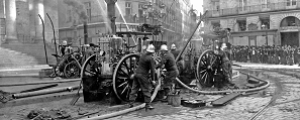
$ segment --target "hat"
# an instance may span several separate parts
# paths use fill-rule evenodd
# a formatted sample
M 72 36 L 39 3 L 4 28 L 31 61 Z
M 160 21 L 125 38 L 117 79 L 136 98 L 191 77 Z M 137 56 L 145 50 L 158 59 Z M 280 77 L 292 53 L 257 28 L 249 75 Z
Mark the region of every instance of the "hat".
M 165 44 L 161 45 L 160 51 L 161 50 L 167 51 L 168 49 L 167 45 L 163 45 Z
M 172 44 L 171 47 L 171 49 L 176 49 L 176 45 L 174 44 Z
M 62 45 L 67 45 L 67 41 L 65 39 L 62 43 Z
M 147 48 L 147 50 L 145 51 L 152 53 L 156 52 L 155 51 L 155 49 L 154 45 L 150 44 Z

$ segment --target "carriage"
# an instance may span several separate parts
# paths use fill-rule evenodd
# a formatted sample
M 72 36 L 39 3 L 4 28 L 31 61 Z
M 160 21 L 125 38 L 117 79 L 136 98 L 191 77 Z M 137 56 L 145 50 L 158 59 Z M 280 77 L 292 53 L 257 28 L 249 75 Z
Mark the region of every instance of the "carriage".
M 137 66 L 139 59 L 139 53 L 143 52 L 143 47 L 150 43 L 159 49 L 162 44 L 167 44 L 167 41 L 157 40 L 162 37 L 160 35 L 160 25 L 151 25 L 145 24 L 139 27 L 139 31 L 133 31 L 117 32 L 116 35 L 112 36 L 107 45 L 108 46 L 106 50 L 100 49 L 88 58 L 86 60 L 82 67 L 81 72 L 81 78 L 83 82 L 83 93 L 86 98 L 89 96 L 102 96 L 108 95 L 114 92 L 118 99 L 124 101 L 128 101 L 130 91 L 131 81 L 133 78 L 134 70 Z M 148 38 L 152 38 L 152 40 L 147 42 Z M 88 99 L 84 99 L 86 102 L 91 101 Z M 103 45 L 98 44 L 98 46 L 103 47 Z M 109 53 L 107 54 L 101 54 L 103 53 Z M 100 99 L 99 97 L 95 99 Z M 136 42 L 137 44 L 133 44 Z
M 153 44 L 157 48 L 156 53 L 162 44 L 167 44 L 167 41 L 159 40 L 161 31 L 160 30 L 160 26 L 156 25 L 151 25 L 145 24 L 140 27 L 140 31 L 135 31 L 117 32 L 117 36 L 113 36 L 110 42 L 108 52 L 100 49 L 88 58 L 86 60 L 82 67 L 81 72 L 81 78 L 83 82 L 83 93 L 85 98 L 92 95 L 103 96 L 110 94 L 114 94 L 119 100 L 124 101 L 128 101 L 132 82 L 134 75 L 135 68 L 137 67 L 139 59 L 139 55 L 142 51 L 143 46 L 149 43 Z M 222 60 L 220 56 L 214 52 L 215 48 L 209 49 L 203 52 L 195 64 L 196 66 L 196 76 L 200 84 L 204 87 L 212 87 L 214 82 L 217 78 L 222 80 L 222 74 L 223 74 L 221 66 L 222 64 Z M 151 41 L 144 41 L 143 37 L 144 38 L 149 38 L 150 35 L 153 40 Z M 136 40 L 138 44 L 130 45 Z M 158 78 L 163 78 L 158 72 Z M 89 101 L 88 99 L 85 99 L 85 103 Z M 103 55 L 106 52 L 110 54 Z M 130 42 L 130 39 L 134 40 Z M 125 38 L 126 38 L 127 36 L 127 42 Z

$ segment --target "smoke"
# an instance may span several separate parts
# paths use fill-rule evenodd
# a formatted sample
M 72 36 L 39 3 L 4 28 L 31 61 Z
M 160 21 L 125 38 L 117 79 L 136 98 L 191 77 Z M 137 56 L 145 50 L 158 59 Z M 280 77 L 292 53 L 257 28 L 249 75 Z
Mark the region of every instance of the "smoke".
M 64 0 L 64 3 L 73 8 L 71 9 L 78 15 L 79 19 L 83 22 L 87 20 L 88 16 L 86 12 L 86 10 L 85 5 L 84 5 L 78 0 Z

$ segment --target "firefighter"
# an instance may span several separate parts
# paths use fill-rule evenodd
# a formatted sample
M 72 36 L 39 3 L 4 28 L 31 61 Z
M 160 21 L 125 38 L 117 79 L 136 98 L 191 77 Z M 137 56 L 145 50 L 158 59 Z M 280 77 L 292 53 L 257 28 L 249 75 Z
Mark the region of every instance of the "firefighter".
M 216 47 L 214 51 L 214 53 L 220 57 L 221 63 L 221 70 L 223 75 L 222 80 L 218 81 L 214 81 L 214 86 L 216 86 L 218 88 L 222 88 L 222 85 L 228 85 L 228 87 L 236 87 L 232 82 L 232 66 L 231 62 L 228 57 L 226 53 L 222 50 L 228 49 L 225 47 L 227 47 L 226 45 L 222 45 L 222 43 L 219 43 L 217 40 L 216 43 Z
M 185 65 L 183 58 L 180 56 L 177 63 L 179 72 L 180 72 L 180 75 L 182 73 L 185 67 L 184 65 Z M 173 44 L 171 46 L 171 53 L 174 55 L 175 59 L 177 58 L 180 52 L 181 51 L 178 51 L 176 46 L 177 45 Z
M 73 50 L 70 43 L 69 45 L 67 42 L 68 41 L 64 41 L 63 40 L 62 45 L 60 45 L 61 54 L 62 54 L 61 58 L 58 63 L 56 69 L 56 73 L 59 75 L 57 76 L 62 76 L 64 75 L 63 70 L 65 65 L 73 52 Z
M 133 106 L 133 102 L 136 100 L 138 91 L 140 87 L 144 96 L 144 101 L 146 104 L 146 109 L 153 109 L 155 108 L 150 105 L 151 103 L 151 82 L 148 78 L 149 74 L 149 70 L 151 73 L 151 78 L 154 82 L 155 80 L 155 66 L 156 68 L 154 57 L 153 59 L 153 55 L 155 51 L 155 48 L 151 43 L 147 48 L 145 53 L 142 53 L 138 64 L 138 68 L 136 69 L 131 89 L 131 92 L 129 98 L 130 103 L 129 103 L 131 108 Z
M 167 45 L 162 45 L 160 49 L 161 51 L 161 62 L 162 66 L 165 66 L 162 68 L 165 68 L 167 72 L 166 71 L 166 76 L 164 80 L 164 96 L 163 101 L 166 101 L 167 99 L 167 95 L 174 94 L 175 92 L 175 83 L 174 83 L 176 78 L 179 74 L 179 71 L 177 67 L 176 61 L 174 55 L 170 52 L 168 50 Z

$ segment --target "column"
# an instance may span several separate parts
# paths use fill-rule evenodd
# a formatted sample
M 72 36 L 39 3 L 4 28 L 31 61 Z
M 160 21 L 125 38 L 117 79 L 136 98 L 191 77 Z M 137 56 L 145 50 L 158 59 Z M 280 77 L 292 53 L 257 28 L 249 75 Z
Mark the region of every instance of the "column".
M 32 38 L 35 37 L 35 21 L 38 20 L 34 17 L 38 17 L 37 16 L 34 9 L 34 0 L 28 0 L 29 15 L 29 20 L 30 18 L 29 23 L 29 29 L 28 27 L 30 34 L 30 35 Z
M 40 19 L 38 16 L 39 13 L 44 21 L 45 20 L 45 16 L 44 7 L 43 0 L 34 0 L 34 4 L 33 8 L 35 12 L 35 15 L 33 16 L 35 19 L 35 35 L 36 39 L 42 39 L 42 29 L 43 29 L 41 20 Z
M 6 21 L 6 33 L 7 37 L 6 35 L 7 40 L 15 40 L 17 39 L 16 32 L 16 4 L 15 0 L 5 0 L 5 5 Z

